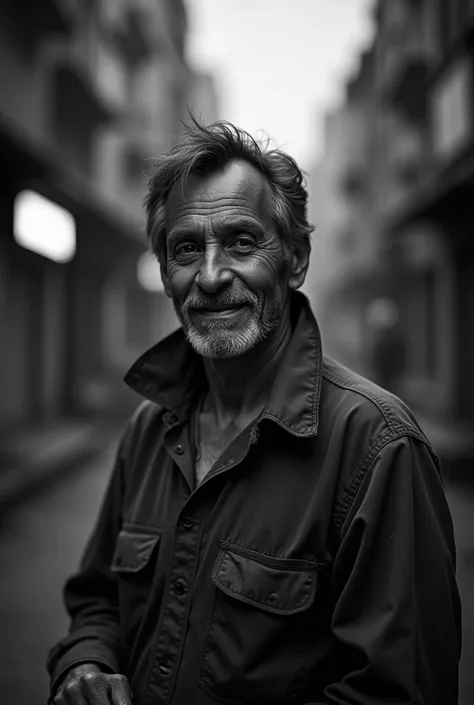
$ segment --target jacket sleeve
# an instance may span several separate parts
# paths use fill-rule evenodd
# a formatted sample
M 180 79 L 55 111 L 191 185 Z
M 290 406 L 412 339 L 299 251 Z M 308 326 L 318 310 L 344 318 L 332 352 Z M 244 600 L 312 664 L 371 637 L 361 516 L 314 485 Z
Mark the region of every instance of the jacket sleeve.
M 334 562 L 333 580 L 334 600 L 332 630 L 338 644 L 348 656 L 349 667 L 338 682 L 330 684 L 324 691 L 327 703 L 342 705 L 379 705 L 390 702 L 406 705 L 456 705 L 458 701 L 458 667 L 461 649 L 461 605 L 456 579 L 456 559 L 452 519 L 444 490 L 438 459 L 427 444 L 418 438 L 405 436 L 388 442 L 355 478 L 349 496 L 349 507 L 341 523 L 341 543 Z
M 121 656 L 121 634 L 116 581 L 110 569 L 117 535 L 119 531 L 119 522 L 122 497 L 122 474 L 124 437 L 122 437 L 115 459 L 110 481 L 104 497 L 98 519 L 84 551 L 78 572 L 67 580 L 64 590 L 65 605 L 71 619 L 69 634 L 50 650 L 47 660 L 47 666 L 51 679 L 51 694 L 55 693 L 57 686 L 65 673 L 73 667 L 85 662 L 96 662 L 104 671 L 112 673 L 120 672 Z

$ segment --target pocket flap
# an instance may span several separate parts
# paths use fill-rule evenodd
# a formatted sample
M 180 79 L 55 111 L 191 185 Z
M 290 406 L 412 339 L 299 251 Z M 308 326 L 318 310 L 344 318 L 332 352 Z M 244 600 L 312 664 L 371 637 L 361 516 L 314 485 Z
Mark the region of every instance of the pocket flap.
M 289 615 L 308 609 L 313 602 L 317 583 L 317 570 L 321 564 L 303 560 L 274 558 L 243 547 L 225 542 L 221 547 L 212 575 L 213 582 L 223 592 L 239 600 L 273 613 Z
M 117 538 L 114 555 L 112 561 L 111 570 L 115 572 L 138 572 L 146 565 L 150 558 L 154 548 L 157 544 L 160 538 L 159 534 L 150 534 L 127 530 L 121 530 Z

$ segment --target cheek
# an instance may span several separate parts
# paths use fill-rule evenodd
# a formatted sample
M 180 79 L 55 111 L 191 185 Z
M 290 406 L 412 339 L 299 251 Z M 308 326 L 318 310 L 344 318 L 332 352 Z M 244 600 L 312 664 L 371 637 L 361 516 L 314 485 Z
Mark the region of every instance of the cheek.
M 284 269 L 281 263 L 272 257 L 259 257 L 248 263 L 242 275 L 242 279 L 247 283 L 249 287 L 255 290 L 259 290 L 267 295 L 274 292 L 276 283 L 283 281 Z
M 168 279 L 172 295 L 180 301 L 184 301 L 194 281 L 196 274 L 194 267 L 182 267 L 170 262 L 168 265 Z

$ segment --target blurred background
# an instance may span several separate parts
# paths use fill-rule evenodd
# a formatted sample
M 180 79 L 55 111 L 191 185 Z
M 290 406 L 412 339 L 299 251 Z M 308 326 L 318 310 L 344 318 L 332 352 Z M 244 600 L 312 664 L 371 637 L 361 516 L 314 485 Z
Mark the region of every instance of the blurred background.
M 458 577 L 464 604 L 464 651 L 461 666 L 461 705 L 474 704 L 474 551 L 474 245 L 474 10 L 472 0 L 213 0 L 4 0 L 0 6 L 0 395 L 0 701 L 13 705 L 45 703 L 49 686 L 44 665 L 46 651 L 64 632 L 68 623 L 60 602 L 63 579 L 74 570 L 101 501 L 118 433 L 139 399 L 121 380 L 136 357 L 179 325 L 164 293 L 157 264 L 146 251 L 143 204 L 145 178 L 153 157 L 177 141 L 189 108 L 206 123 L 225 118 L 259 137 L 267 133 L 307 171 L 309 219 L 315 226 L 310 269 L 304 288 L 320 321 L 325 352 L 398 394 L 411 405 L 442 458 L 458 548 Z

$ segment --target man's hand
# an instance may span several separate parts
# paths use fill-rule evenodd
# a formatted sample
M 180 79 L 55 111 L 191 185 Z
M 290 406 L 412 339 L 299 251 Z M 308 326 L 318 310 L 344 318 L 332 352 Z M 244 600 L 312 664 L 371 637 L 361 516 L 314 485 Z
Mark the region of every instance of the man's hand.
M 68 672 L 61 684 L 56 695 L 52 701 L 52 705 L 132 705 L 132 694 L 126 677 L 118 674 L 105 674 L 97 664 L 81 664 Z

